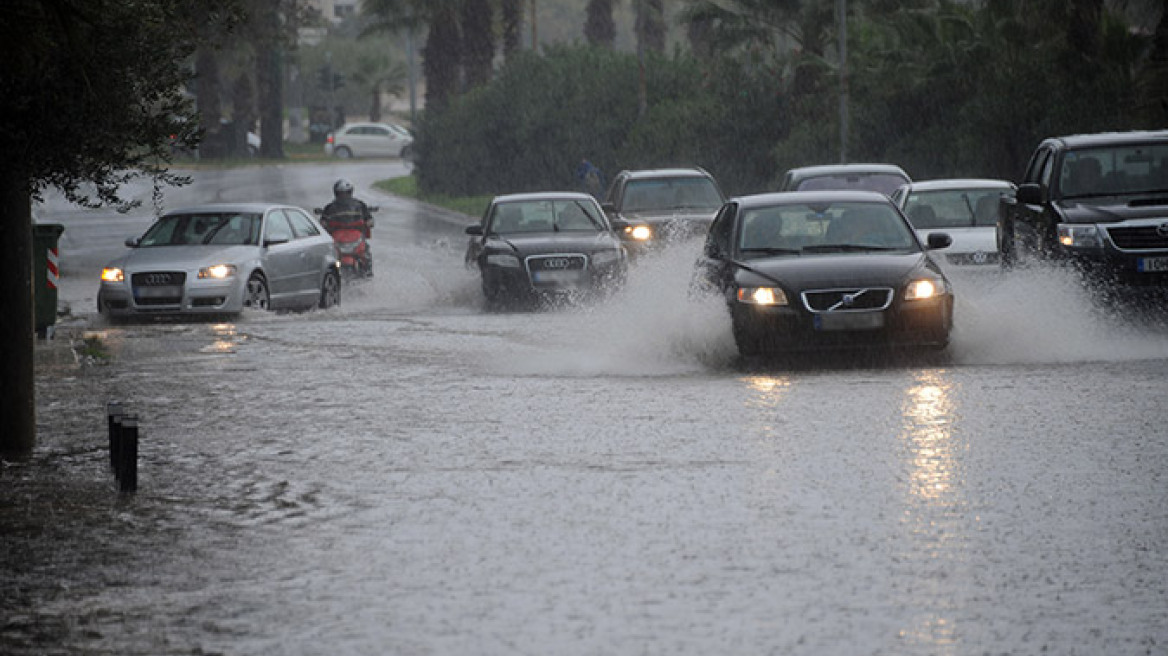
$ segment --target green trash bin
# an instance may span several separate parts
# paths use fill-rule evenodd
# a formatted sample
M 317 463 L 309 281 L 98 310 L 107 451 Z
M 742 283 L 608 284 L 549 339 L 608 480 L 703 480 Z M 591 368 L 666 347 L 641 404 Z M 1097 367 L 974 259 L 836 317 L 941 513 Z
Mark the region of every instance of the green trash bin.
M 33 253 L 34 263 L 33 274 L 35 321 L 36 334 L 43 338 L 48 335 L 50 327 L 55 326 L 57 315 L 59 274 L 58 251 L 58 240 L 65 228 L 59 224 L 35 224 L 34 229 L 34 246 Z

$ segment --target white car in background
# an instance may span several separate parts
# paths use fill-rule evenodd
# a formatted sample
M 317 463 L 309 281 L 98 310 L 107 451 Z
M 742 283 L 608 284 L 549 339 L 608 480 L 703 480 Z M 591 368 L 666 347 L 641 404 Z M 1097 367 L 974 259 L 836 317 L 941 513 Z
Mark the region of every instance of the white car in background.
M 948 264 L 963 266 L 998 265 L 996 233 L 1000 205 L 1002 197 L 1013 197 L 1017 187 L 1009 181 L 993 179 L 938 179 L 910 183 L 900 186 L 890 197 L 904 213 L 922 241 L 926 242 L 931 232 L 942 231 L 952 237 L 952 243 L 942 256 Z
M 413 135 L 405 128 L 394 124 L 369 122 L 348 123 L 326 136 L 325 151 L 327 155 L 342 158 L 365 157 L 398 157 L 408 159 L 412 152 Z

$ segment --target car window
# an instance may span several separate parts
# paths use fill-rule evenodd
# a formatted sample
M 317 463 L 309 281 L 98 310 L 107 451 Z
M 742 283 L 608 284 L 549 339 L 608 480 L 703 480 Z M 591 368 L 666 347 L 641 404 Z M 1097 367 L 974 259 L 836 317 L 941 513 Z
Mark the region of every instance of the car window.
M 389 138 L 389 131 L 384 128 L 378 127 L 368 127 L 368 133 L 373 136 L 384 137 Z
M 291 224 L 294 234 L 299 238 L 314 236 L 320 234 L 318 229 L 307 215 L 302 212 L 295 210 L 284 210 Z
M 998 206 L 1004 191 L 997 189 L 964 189 L 921 192 L 912 192 L 905 203 L 905 214 L 914 228 L 918 229 L 941 228 L 961 228 L 977 226 L 996 226 Z
M 908 182 L 904 177 L 890 173 L 847 173 L 816 176 L 807 178 L 798 183 L 796 190 L 803 191 L 834 190 L 844 190 L 853 189 L 875 191 L 889 195 L 893 193 L 899 186 Z
M 576 199 L 528 200 L 499 203 L 494 206 L 488 219 L 488 233 L 497 234 L 512 234 L 546 232 L 596 232 L 608 229 L 608 225 L 595 203 Z
M 690 176 L 689 177 L 657 178 L 630 181 L 626 187 L 621 210 L 631 212 L 657 210 L 682 209 L 701 209 L 714 210 L 721 206 L 723 200 L 715 184 L 709 178 Z
M 729 253 L 734 225 L 734 217 L 737 205 L 733 203 L 727 203 L 720 210 L 712 223 L 707 239 L 706 254 L 713 256 L 724 257 Z
M 1028 165 L 1023 179 L 1024 183 L 1030 183 L 1034 184 L 1039 183 L 1042 178 L 1042 171 L 1046 166 L 1051 154 L 1050 148 L 1043 148 L 1035 153 Z
M 1063 198 L 1107 195 L 1149 193 L 1168 190 L 1168 144 L 1124 144 L 1069 151 L 1064 155 L 1059 176 L 1059 189 Z
M 268 214 L 265 237 L 266 240 L 283 240 L 290 241 L 295 237 L 286 217 L 282 211 L 273 211 Z
M 773 206 L 743 208 L 740 213 L 737 249 L 744 258 L 763 257 L 785 252 L 800 254 L 860 251 L 869 250 L 911 250 L 919 247 L 911 231 L 891 203 L 853 202 L 797 204 L 777 204 Z
M 259 215 L 255 214 L 225 213 L 198 213 L 169 215 L 161 218 L 147 232 L 139 242 L 139 247 L 186 245 L 240 245 L 257 243 L 256 235 Z

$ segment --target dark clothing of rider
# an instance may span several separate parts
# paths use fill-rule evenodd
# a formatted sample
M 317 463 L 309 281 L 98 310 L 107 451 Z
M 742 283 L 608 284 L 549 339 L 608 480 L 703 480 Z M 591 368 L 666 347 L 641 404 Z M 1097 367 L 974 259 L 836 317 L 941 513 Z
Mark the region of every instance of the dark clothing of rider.
M 338 194 L 337 198 L 324 207 L 321 216 L 321 222 L 325 229 L 331 233 L 337 228 L 346 224 L 363 223 L 365 237 L 369 239 L 373 222 L 373 218 L 367 204 L 349 195 Z

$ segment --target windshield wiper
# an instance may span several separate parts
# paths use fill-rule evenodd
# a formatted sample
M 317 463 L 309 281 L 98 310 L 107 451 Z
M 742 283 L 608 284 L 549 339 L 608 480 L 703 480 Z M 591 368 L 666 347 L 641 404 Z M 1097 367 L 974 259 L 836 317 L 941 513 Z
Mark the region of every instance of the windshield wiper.
M 811 245 L 803 247 L 802 252 L 831 252 L 836 251 L 847 252 L 870 251 L 879 251 L 898 250 L 898 247 L 855 244 L 821 244 L 817 245 Z
M 759 252 L 769 254 L 801 254 L 802 250 L 798 249 L 773 247 L 752 247 L 748 248 L 742 248 L 740 252 L 744 253 Z

